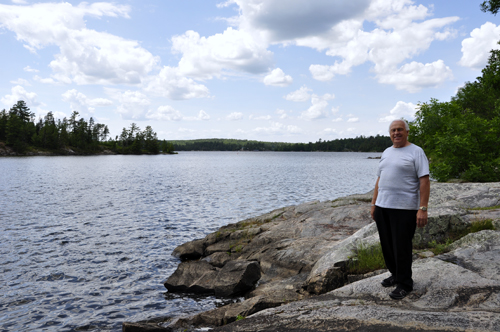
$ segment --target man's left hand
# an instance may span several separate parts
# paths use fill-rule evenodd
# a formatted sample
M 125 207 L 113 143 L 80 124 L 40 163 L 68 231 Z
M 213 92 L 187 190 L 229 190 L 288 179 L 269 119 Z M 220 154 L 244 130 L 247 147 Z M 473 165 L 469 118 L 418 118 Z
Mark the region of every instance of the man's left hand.
M 426 226 L 428 222 L 428 215 L 427 211 L 419 210 L 418 209 L 417 216 L 417 227 L 422 228 Z

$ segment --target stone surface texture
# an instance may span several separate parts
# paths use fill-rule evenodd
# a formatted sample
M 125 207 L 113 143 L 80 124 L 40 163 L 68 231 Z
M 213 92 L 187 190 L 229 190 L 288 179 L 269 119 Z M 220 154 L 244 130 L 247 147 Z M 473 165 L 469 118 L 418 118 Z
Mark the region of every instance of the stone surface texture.
M 225 226 L 203 238 L 181 245 L 172 254 L 183 262 L 165 284 L 169 292 L 184 292 L 217 293 L 222 296 L 244 295 L 246 300 L 192 316 L 176 317 L 166 322 L 153 325 L 166 331 L 193 331 L 208 327 L 218 331 L 477 331 L 500 331 L 500 232 L 490 230 L 468 235 L 454 243 L 446 254 L 434 256 L 428 249 L 416 253 L 413 268 L 415 288 L 404 300 L 394 301 L 387 295 L 392 289 L 383 288 L 379 283 L 389 275 L 384 269 L 361 276 L 348 276 L 345 265 L 354 256 L 353 249 L 360 245 L 369 245 L 379 243 L 378 232 L 369 214 L 372 192 L 324 202 L 317 201 L 278 209 L 269 213 Z M 498 231 L 500 224 L 500 183 L 432 183 L 429 205 L 429 226 L 418 230 L 413 241 L 416 248 L 425 248 L 430 241 L 443 241 L 452 233 L 464 229 L 469 223 L 490 217 Z M 245 266 L 251 270 L 247 274 L 251 276 L 243 288 L 236 287 L 245 269 L 237 269 L 237 273 L 220 278 L 222 270 L 233 271 L 235 266 Z

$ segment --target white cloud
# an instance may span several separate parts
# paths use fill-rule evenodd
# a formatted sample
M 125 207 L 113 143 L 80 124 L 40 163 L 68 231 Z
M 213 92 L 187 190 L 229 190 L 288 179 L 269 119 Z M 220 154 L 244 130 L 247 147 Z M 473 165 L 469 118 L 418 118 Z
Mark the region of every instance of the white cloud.
M 181 113 L 177 110 L 172 107 L 172 106 L 167 105 L 165 106 L 161 106 L 155 111 L 148 111 L 145 117 L 149 119 L 160 121 L 178 121 L 182 120 L 183 117 Z
M 37 94 L 33 92 L 27 92 L 21 85 L 17 85 L 11 88 L 11 94 L 5 96 L 0 99 L 4 105 L 10 108 L 20 100 L 24 100 L 28 107 L 38 106 L 43 104 L 37 101 Z
M 182 128 L 182 127 L 178 129 L 178 132 L 183 133 L 189 133 L 191 134 L 196 132 L 196 131 L 192 129 L 184 128 Z
M 339 117 L 334 119 L 333 118 L 332 122 L 339 122 L 343 121 L 343 118 L 341 117 Z
M 336 134 L 339 132 L 336 129 L 332 128 L 325 128 L 323 131 L 323 133 L 328 134 L 326 135 Z
M 318 96 L 314 94 L 311 97 L 311 101 L 312 105 L 306 111 L 302 112 L 300 118 L 306 120 L 314 120 L 328 117 L 328 111 L 327 109 L 328 105 L 328 101 L 334 98 L 334 94 L 326 94 L 322 96 Z
M 27 1 L 23 0 L 12 0 L 12 3 L 17 4 L 23 5 L 27 4 Z
M 310 65 L 309 69 L 313 78 L 319 81 L 330 81 L 334 77 L 336 73 L 340 73 L 334 68 L 339 65 L 335 64 L 334 66 L 322 65 L 312 64 L 314 65 Z M 349 72 L 343 72 L 342 73 L 346 74 Z
M 285 75 L 285 74 L 282 69 L 278 68 L 275 68 L 269 75 L 265 76 L 264 80 L 263 81 L 265 85 L 269 85 L 276 86 L 284 87 L 290 85 L 293 81 L 292 77 L 289 75 Z
M 312 92 L 312 89 L 307 88 L 305 85 L 299 89 L 295 91 L 290 93 L 283 97 L 287 100 L 297 102 L 304 102 L 310 100 L 310 99 L 312 95 L 308 92 Z
M 50 64 L 54 72 L 53 78 L 62 81 L 69 79 L 78 84 L 139 84 L 154 67 L 159 62 L 159 58 L 154 56 L 140 46 L 138 42 L 129 40 L 106 33 L 86 29 L 77 31 L 69 31 L 70 38 L 60 44 L 61 51 Z
M 39 72 L 39 70 L 31 68 L 30 66 L 27 66 L 23 68 L 24 71 L 29 72 Z
M 404 118 L 409 120 L 413 119 L 417 110 L 418 106 L 410 102 L 409 103 L 401 101 L 398 101 L 395 106 L 395 107 L 390 110 L 389 115 L 380 118 L 378 122 L 391 122 L 394 120 Z
M 243 117 L 243 113 L 239 112 L 234 112 L 230 114 L 226 117 L 227 120 L 234 121 L 241 120 Z
M 183 117 L 183 120 L 190 121 L 199 121 L 203 120 L 206 121 L 210 119 L 210 117 L 204 110 L 200 110 L 197 116 L 195 117 Z
M 150 109 L 150 105 L 151 103 L 148 97 L 142 93 L 138 91 L 134 91 L 128 90 L 124 92 L 109 88 L 105 91 L 112 97 L 110 98 L 115 99 L 121 104 L 117 107 L 117 111 L 123 119 L 128 120 L 141 120 L 145 119 Z
M 60 83 L 58 82 L 57 82 L 52 78 L 41 78 L 40 76 L 36 75 L 32 78 L 36 81 L 45 84 L 52 84 L 56 85 Z M 70 83 L 70 81 L 69 81 L 63 83 Z
M 210 117 L 205 111 L 201 110 L 200 111 L 198 115 L 198 119 L 202 120 L 206 120 L 205 121 L 210 119 Z
M 389 72 L 379 75 L 379 82 L 381 83 L 394 85 L 399 90 L 406 90 L 409 92 L 419 92 L 422 88 L 435 87 L 445 82 L 445 81 L 453 79 L 453 75 L 451 69 L 447 66 L 446 66 L 442 60 L 434 61 L 436 62 L 424 64 L 416 62 L 412 62 L 404 65 L 396 72 Z
M 249 118 L 251 120 L 270 120 L 271 118 L 271 116 L 270 115 L 262 116 L 258 116 L 250 115 Z
M 144 88 L 145 91 L 157 96 L 161 96 L 176 100 L 209 97 L 209 91 L 207 87 L 201 84 L 196 83 L 193 79 L 187 78 L 180 74 L 179 68 L 165 66 L 157 76 L 149 78 Z
M 459 64 L 463 66 L 475 69 L 483 69 L 486 65 L 490 54 L 490 50 L 495 49 L 500 49 L 500 45 L 498 43 L 500 32 L 500 27 L 490 22 L 487 22 L 480 27 L 473 30 L 470 34 L 471 38 L 467 38 L 462 41 L 462 48 L 461 50 L 463 54 Z
M 172 40 L 172 51 L 183 54 L 178 66 L 181 73 L 191 77 L 203 79 L 210 79 L 214 77 L 221 77 L 223 73 L 236 72 L 246 72 L 255 74 L 267 72 L 272 63 L 272 53 L 266 49 L 267 45 L 261 41 L 257 36 L 245 31 L 228 28 L 221 34 L 217 34 L 207 37 L 200 37 L 199 33 L 192 31 L 188 31 L 182 35 L 173 37 Z
M 354 117 L 350 118 L 346 121 L 351 123 L 355 122 L 359 122 L 359 118 L 357 117 Z
M 58 47 L 60 52 L 50 64 L 53 71 L 52 79 L 66 84 L 72 82 L 79 84 L 137 84 L 150 72 L 160 59 L 141 47 L 137 41 L 128 40 L 108 33 L 87 29 L 84 16 L 102 17 L 106 16 L 115 17 L 119 16 L 128 18 L 129 6 L 101 2 L 90 4 L 83 2 L 77 6 L 67 3 L 39 3 L 27 6 L 0 5 L 0 20 L 2 27 L 14 32 L 18 40 L 22 41 L 27 49 L 33 52 L 48 46 L 54 45 Z M 31 70 L 28 65 L 25 70 Z
M 280 119 L 284 119 L 288 117 L 288 115 L 287 115 L 285 110 L 279 109 L 277 110 L 276 111 L 276 112 L 279 116 Z
M 64 101 L 70 103 L 71 111 L 77 111 L 82 115 L 86 113 L 93 113 L 96 107 L 103 107 L 112 105 L 113 102 L 110 100 L 102 98 L 97 98 L 91 99 L 82 93 L 77 91 L 76 89 L 72 89 L 65 92 L 62 96 Z
M 227 7 L 234 3 L 234 1 L 232 0 L 228 0 L 225 2 L 216 4 L 217 8 L 222 8 Z
M 415 92 L 424 87 L 434 87 L 452 78 L 451 72 L 440 59 L 432 63 L 420 64 L 414 62 L 402 65 L 402 63 L 427 50 L 433 41 L 453 38 L 457 33 L 448 26 L 457 21 L 459 17 L 450 17 L 430 19 L 426 20 L 431 14 L 425 6 L 421 5 L 415 6 L 411 0 L 388 1 L 384 0 L 373 0 L 365 14 L 354 19 L 341 21 L 325 34 L 296 40 L 297 45 L 312 47 L 320 51 L 325 50 L 327 55 L 339 58 L 333 65 L 313 64 L 309 67 L 311 74 L 316 80 L 323 81 L 331 80 L 335 75 L 344 75 L 349 74 L 353 67 L 369 62 L 373 63 L 373 70 L 379 82 L 394 84 L 399 89 Z M 377 27 L 371 31 L 363 31 L 363 21 L 373 22 Z M 432 68 L 435 76 L 424 74 Z M 398 81 L 399 77 L 405 80 L 401 85 Z M 426 84 L 420 84 L 423 75 Z M 409 79 L 411 75 L 416 76 L 416 80 Z
M 31 86 L 30 82 L 24 79 L 20 78 L 14 81 L 10 81 L 10 83 L 17 85 Z
M 322 98 L 324 100 L 331 100 L 335 99 L 335 96 L 336 95 L 327 93 L 323 95 Z
M 285 125 L 281 123 L 276 122 L 272 122 L 270 127 L 258 127 L 253 130 L 253 131 L 258 133 L 261 134 L 277 134 L 281 135 L 286 134 L 298 134 L 303 132 L 302 129 L 297 126 L 293 125 Z

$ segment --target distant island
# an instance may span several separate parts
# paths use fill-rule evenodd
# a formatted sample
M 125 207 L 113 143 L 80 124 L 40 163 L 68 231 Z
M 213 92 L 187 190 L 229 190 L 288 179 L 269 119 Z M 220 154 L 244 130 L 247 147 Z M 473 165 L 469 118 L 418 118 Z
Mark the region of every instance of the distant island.
M 104 124 L 96 123 L 92 117 L 88 120 L 79 117 L 79 113 L 74 111 L 69 119 L 55 119 L 52 112 L 48 112 L 45 116 L 35 121 L 35 114 L 31 112 L 24 101 L 20 99 L 8 112 L 4 109 L 0 113 L 0 155 L 84 155 L 107 154 L 158 154 L 163 153 L 174 154 L 174 148 L 172 144 L 164 140 L 158 140 L 156 132 L 148 125 L 143 131 L 133 122 L 129 128 L 123 128 L 122 133 L 114 138 L 110 137 L 108 126 Z
M 185 140 L 173 140 L 168 142 L 173 143 L 175 151 L 297 151 L 312 152 L 316 151 L 331 152 L 382 152 L 392 144 L 390 137 L 378 135 L 368 137 L 362 136 L 351 138 L 337 139 L 328 141 L 320 139 L 316 142 L 300 143 L 266 142 L 251 140 L 227 139 L 207 139 Z

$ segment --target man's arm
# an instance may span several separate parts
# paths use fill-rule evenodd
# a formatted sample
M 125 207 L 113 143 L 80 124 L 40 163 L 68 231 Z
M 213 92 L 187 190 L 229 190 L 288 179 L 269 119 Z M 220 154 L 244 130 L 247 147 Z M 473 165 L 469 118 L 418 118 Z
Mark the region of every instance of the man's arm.
M 378 193 L 378 185 L 380 178 L 381 177 L 378 177 L 376 182 L 375 187 L 371 204 L 371 215 L 372 219 L 374 219 L 375 203 L 377 199 Z
M 430 194 L 430 180 L 429 175 L 420 178 L 420 206 L 424 206 L 427 207 L 428 205 L 429 198 Z M 428 212 L 423 210 L 419 209 L 417 213 L 417 226 L 421 228 L 427 225 L 428 221 Z

